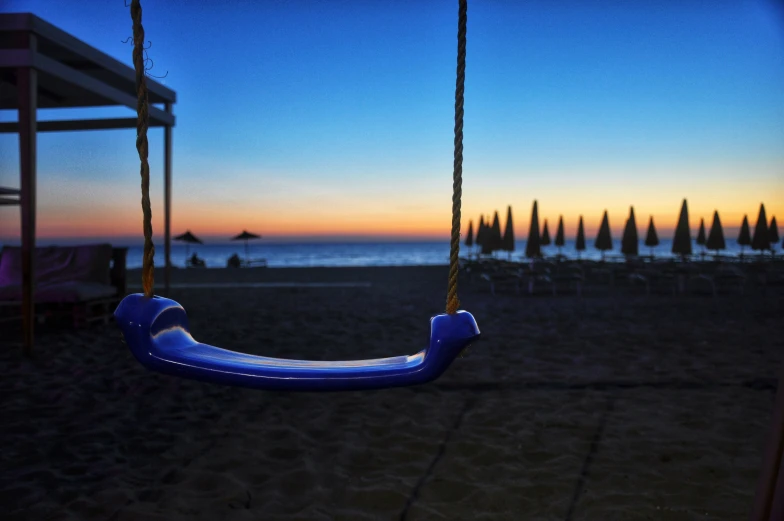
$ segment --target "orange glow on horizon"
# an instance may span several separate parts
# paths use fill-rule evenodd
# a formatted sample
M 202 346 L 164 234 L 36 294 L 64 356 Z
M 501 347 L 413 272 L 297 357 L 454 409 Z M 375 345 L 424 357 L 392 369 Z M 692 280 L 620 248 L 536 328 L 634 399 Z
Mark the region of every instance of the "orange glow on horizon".
M 261 210 L 249 219 L 250 212 L 244 208 L 221 209 L 181 203 L 172 217 L 172 235 L 189 230 L 201 237 L 230 237 L 246 229 L 269 240 L 303 237 L 328 237 L 332 236 L 387 239 L 446 240 L 450 234 L 451 219 L 447 207 L 441 212 L 421 210 L 415 212 L 395 211 L 384 212 L 350 211 L 341 214 L 314 211 L 312 215 L 269 214 Z M 82 210 L 58 208 L 41 209 L 38 216 L 37 233 L 38 238 L 142 237 L 142 211 L 127 206 L 108 211 L 99 209 Z M 571 209 L 561 214 L 550 205 L 539 200 L 539 226 L 547 220 L 551 236 L 556 232 L 559 216 L 563 215 L 567 239 L 575 237 L 579 216 L 583 214 L 586 237 L 596 235 L 604 210 L 595 208 L 588 211 Z M 678 218 L 680 201 L 664 208 L 645 205 L 635 206 L 635 216 L 639 233 L 644 234 L 652 214 L 659 235 L 665 237 L 673 232 Z M 752 226 L 756 223 L 759 206 L 758 202 L 746 211 L 736 209 L 719 211 L 723 228 L 730 234 L 739 227 L 745 214 Z M 524 238 L 529 234 L 531 205 L 513 205 L 515 237 Z M 617 205 L 607 209 L 613 235 L 620 238 L 630 207 Z M 706 206 L 696 208 L 689 205 L 690 226 L 695 235 L 702 217 L 708 229 L 712 222 L 713 209 Z M 475 232 L 480 216 L 493 217 L 495 209 L 479 212 L 472 206 L 464 209 L 461 234 L 464 238 L 471 220 Z M 10 219 L 3 218 L 0 228 L 0 237 L 19 237 L 19 214 L 17 210 Z M 153 208 L 153 232 L 159 238 L 162 234 L 162 207 Z M 768 205 L 766 211 L 768 221 L 775 215 L 784 216 L 784 204 Z M 506 222 L 506 205 L 498 209 L 502 233 Z

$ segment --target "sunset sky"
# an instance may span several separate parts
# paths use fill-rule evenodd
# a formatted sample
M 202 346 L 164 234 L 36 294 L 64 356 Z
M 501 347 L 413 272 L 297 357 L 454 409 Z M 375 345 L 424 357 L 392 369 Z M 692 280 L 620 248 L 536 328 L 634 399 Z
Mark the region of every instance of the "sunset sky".
M 518 237 L 526 236 L 532 200 L 539 200 L 540 219 L 548 218 L 552 230 L 561 213 L 572 236 L 579 214 L 585 216 L 587 233 L 594 233 L 606 208 L 614 231 L 619 233 L 632 203 L 641 232 L 652 214 L 662 234 L 674 226 L 683 197 L 688 199 L 693 230 L 717 208 L 727 229 L 737 227 L 746 213 L 753 225 L 761 201 L 782 223 L 784 212 L 784 12 L 774 0 L 644 2 L 469 0 L 463 198 L 464 224 L 512 204 Z M 201 237 L 232 235 L 246 228 L 268 238 L 349 236 L 447 238 L 450 228 L 457 1 L 220 1 L 142 0 L 153 75 L 178 93 L 174 133 L 173 234 L 189 229 Z M 139 167 L 133 130 L 38 134 L 38 234 L 39 238 L 142 236 Z M 0 12 L 31 12 L 125 63 L 131 65 L 131 19 L 123 0 L 2 0 Z M 157 236 L 162 232 L 163 130 L 149 131 L 152 171 L 153 227 Z M 0 186 L 18 187 L 18 144 L 16 135 L 0 134 Z M 93 110 L 39 110 L 39 120 L 135 115 L 125 107 Z M 19 208 L 0 206 L 0 240 L 19 241 Z M 16 121 L 16 112 L 0 110 L 0 121 Z

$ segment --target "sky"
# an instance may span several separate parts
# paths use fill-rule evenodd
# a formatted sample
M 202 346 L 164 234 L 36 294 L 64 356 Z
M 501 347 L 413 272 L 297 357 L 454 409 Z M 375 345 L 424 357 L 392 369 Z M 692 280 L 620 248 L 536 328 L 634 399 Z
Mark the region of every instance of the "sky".
M 583 214 L 588 235 L 594 233 L 606 208 L 614 232 L 619 234 L 632 204 L 641 230 L 652 215 L 661 234 L 674 228 L 683 198 L 688 198 L 692 231 L 717 209 L 726 229 L 737 227 L 746 213 L 754 224 L 761 201 L 769 214 L 784 218 L 784 8 L 773 0 L 701 1 L 543 1 L 469 0 L 464 137 L 463 226 L 497 210 L 503 219 L 511 204 L 518 238 L 526 236 L 532 201 L 538 200 L 540 218 L 555 223 L 562 214 L 570 236 Z M 222 1 L 142 0 L 143 16 L 154 77 L 177 92 L 173 138 L 172 234 L 190 230 L 200 237 L 226 237 L 247 229 L 270 239 L 401 238 L 446 239 L 450 234 L 457 13 L 457 0 L 342 1 L 338 0 Z M 105 131 L 42 133 L 38 136 L 38 238 L 142 237 L 139 168 L 134 129 Z M 123 0 L 84 0 L 76 4 L 54 0 L 0 0 L 0 12 L 30 12 L 131 66 L 131 18 Z M 163 130 L 149 130 L 154 233 L 159 238 L 163 228 Z M 0 134 L 0 186 L 18 187 L 18 140 L 14 134 Z M 39 110 L 39 120 L 81 117 L 134 117 L 134 109 L 120 108 Z M 19 241 L 18 207 L 0 207 L 0 239 Z M 0 121 L 16 121 L 14 111 L 0 111 Z

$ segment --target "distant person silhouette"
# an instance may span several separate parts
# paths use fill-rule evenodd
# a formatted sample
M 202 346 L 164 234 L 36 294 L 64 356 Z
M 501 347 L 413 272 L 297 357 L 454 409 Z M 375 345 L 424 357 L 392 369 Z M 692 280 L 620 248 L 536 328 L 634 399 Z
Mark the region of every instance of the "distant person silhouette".
M 241 262 L 239 256 L 235 253 L 228 259 L 227 263 L 227 267 L 230 268 L 239 268 L 241 264 Z

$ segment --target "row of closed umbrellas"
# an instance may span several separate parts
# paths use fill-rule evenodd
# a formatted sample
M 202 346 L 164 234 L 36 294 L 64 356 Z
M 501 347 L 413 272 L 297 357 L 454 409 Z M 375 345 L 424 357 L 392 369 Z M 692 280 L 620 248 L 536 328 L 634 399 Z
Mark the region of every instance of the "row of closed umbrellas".
M 511 206 L 508 208 L 505 230 L 502 236 L 497 210 L 491 223 L 481 217 L 474 237 L 473 222 L 469 222 L 465 245 L 471 247 L 475 244 L 481 247 L 481 254 L 491 254 L 496 251 L 505 251 L 511 254 L 515 249 L 514 231 Z M 737 241 L 743 251 L 746 246 L 758 251 L 771 250 L 780 241 L 775 215 L 768 224 L 764 204 L 761 204 L 757 222 L 752 236 L 747 216 L 744 216 Z M 538 203 L 534 200 L 528 239 L 526 243 L 525 256 L 529 258 L 541 257 L 541 247 L 552 244 L 546 219 L 543 228 L 539 232 Z M 687 202 L 684 198 L 672 243 L 672 253 L 684 256 L 692 254 L 692 243 Z M 701 218 L 696 243 L 709 250 L 718 251 L 726 249 L 724 234 L 718 211 L 714 211 L 713 221 L 709 232 L 706 236 L 705 221 Z M 634 209 L 630 206 L 630 214 L 626 221 L 621 242 L 621 254 L 633 256 L 638 255 L 639 241 Z M 614 249 L 607 211 L 605 210 L 595 242 L 594 247 L 602 252 L 603 258 L 606 251 Z M 644 244 L 652 249 L 660 244 L 652 216 L 651 215 Z M 575 247 L 578 252 L 584 251 L 586 247 L 583 217 L 579 216 Z M 564 246 L 565 240 L 563 217 L 560 216 L 554 244 L 559 248 Z
M 176 241 L 181 241 L 186 243 L 186 257 L 188 256 L 190 244 L 203 244 L 203 241 L 198 238 L 188 230 L 184 233 L 173 238 Z M 239 240 L 243 240 L 245 243 L 245 247 L 246 261 L 248 258 L 248 240 L 261 239 L 261 235 L 254 234 L 244 230 L 243 232 L 231 238 L 232 241 Z

